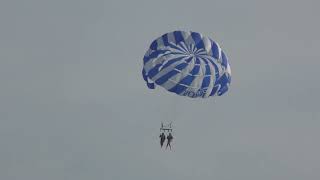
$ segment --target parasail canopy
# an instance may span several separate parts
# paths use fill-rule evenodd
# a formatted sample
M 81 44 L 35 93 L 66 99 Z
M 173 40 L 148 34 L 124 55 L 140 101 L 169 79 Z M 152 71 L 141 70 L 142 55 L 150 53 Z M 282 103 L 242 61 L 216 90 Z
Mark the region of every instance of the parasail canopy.
M 171 92 L 181 96 L 186 96 L 192 98 L 207 98 L 211 96 L 220 96 L 227 92 L 229 88 L 231 80 L 231 69 L 226 55 L 217 43 L 211 39 L 202 35 L 200 33 L 188 31 L 174 31 L 163 35 L 152 42 L 143 59 L 143 66 L 142 75 L 149 89 L 154 89 L 156 85 L 160 86 Z

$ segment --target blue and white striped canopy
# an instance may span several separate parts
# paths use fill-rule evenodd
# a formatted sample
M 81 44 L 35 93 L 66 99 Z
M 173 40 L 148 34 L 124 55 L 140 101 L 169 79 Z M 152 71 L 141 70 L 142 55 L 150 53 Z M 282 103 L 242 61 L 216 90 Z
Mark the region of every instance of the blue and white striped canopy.
M 150 89 L 155 89 L 155 84 L 161 86 L 167 90 L 182 96 L 187 96 L 193 98 L 206 98 L 210 96 L 221 95 L 228 91 L 231 80 L 231 70 L 226 56 L 218 44 L 209 38 L 202 35 L 196 32 L 174 31 L 163 35 L 152 42 L 149 49 L 146 53 L 143 59 L 143 69 L 142 71 L 143 77 Z

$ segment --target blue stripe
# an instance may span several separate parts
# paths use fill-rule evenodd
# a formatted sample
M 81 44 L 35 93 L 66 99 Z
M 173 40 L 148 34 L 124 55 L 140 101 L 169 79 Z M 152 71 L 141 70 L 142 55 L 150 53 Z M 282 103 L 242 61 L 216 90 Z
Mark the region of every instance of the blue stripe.
M 144 79 L 146 83 L 148 88 L 151 89 L 155 89 L 155 87 L 154 83 L 150 83 L 148 80 L 148 77 L 147 77 L 145 69 L 143 69 L 142 72 L 143 79 Z
M 183 90 L 184 92 L 186 88 L 187 90 L 187 87 L 180 85 L 182 84 L 177 84 L 177 85 L 167 91 L 174 92 L 177 94 L 179 94 L 183 92 Z
M 198 74 L 200 69 L 200 66 L 194 66 L 194 67 L 190 73 L 190 74 L 194 75 L 193 76 Z
M 221 87 L 218 92 L 219 97 L 220 96 L 224 94 L 224 93 L 228 91 L 228 84 L 230 83 L 230 79 L 228 75 L 227 74 L 226 72 L 225 74 L 223 74 L 217 82 L 217 84 L 220 84 L 220 88 Z
M 219 89 L 218 96 L 220 96 L 224 94 L 224 93 L 228 91 L 229 87 L 228 89 L 228 86 L 224 86 L 224 87 Z
M 143 60 L 144 66 L 149 59 L 149 56 L 145 56 L 144 55 Z
M 214 96 L 218 89 L 218 86 L 214 86 L 212 89 L 212 90 L 209 96 Z
M 161 65 L 162 64 L 159 64 L 155 66 L 148 72 L 148 77 L 151 79 L 157 74 L 159 73 L 159 69 Z
M 199 49 L 203 49 L 204 48 L 204 44 L 202 38 L 201 40 L 201 35 L 198 33 L 192 32 L 191 35 L 195 43 L 195 46 Z
M 221 52 L 222 66 L 225 66 L 223 67 L 227 68 L 228 61 L 226 56 L 222 50 Z
M 212 54 L 212 55 L 215 59 L 219 59 L 219 49 L 217 44 L 216 44 L 213 40 L 211 44 L 212 48 L 211 46 Z
M 180 43 L 182 40 L 184 43 L 184 39 L 182 35 L 181 31 L 174 31 L 173 33 L 175 38 L 176 44 Z
M 177 69 L 181 71 L 188 66 L 188 62 L 192 61 L 190 60 L 192 59 L 188 59 L 187 61 L 186 59 L 186 63 L 182 63 L 176 66 L 175 69 Z
M 168 46 L 169 42 L 168 41 L 168 34 L 164 34 L 162 37 L 162 38 L 164 45 L 164 46 Z
M 201 63 L 198 57 L 196 57 L 196 59 L 195 64 L 200 65 Z
M 209 88 L 208 87 L 210 83 L 211 77 L 209 76 L 205 76 L 207 77 L 204 77 L 202 82 L 201 89 L 205 88 Z
M 184 60 L 184 62 L 189 63 L 190 63 L 190 61 L 194 58 L 190 57 L 188 59 Z
M 206 64 L 205 67 L 206 68 L 205 75 L 211 75 L 211 70 L 209 64 Z
M 229 80 L 226 74 L 227 73 L 223 74 L 217 81 L 216 84 L 220 84 L 222 88 L 223 87 L 226 86 L 228 84 Z
M 199 33 L 193 32 L 191 32 L 191 36 L 195 43 L 196 45 L 200 40 L 201 42 L 201 37 Z
M 206 63 L 210 63 L 214 66 L 215 72 L 215 79 L 217 80 L 219 77 L 219 70 L 217 64 L 216 66 L 216 62 L 215 64 L 212 60 L 205 57 L 203 57 L 203 59 Z
M 196 76 L 188 75 L 180 81 L 179 84 L 181 84 L 189 86 L 191 85 Z
M 155 50 L 157 49 L 158 45 L 157 46 L 157 41 L 156 40 L 152 42 L 150 46 L 150 49 Z

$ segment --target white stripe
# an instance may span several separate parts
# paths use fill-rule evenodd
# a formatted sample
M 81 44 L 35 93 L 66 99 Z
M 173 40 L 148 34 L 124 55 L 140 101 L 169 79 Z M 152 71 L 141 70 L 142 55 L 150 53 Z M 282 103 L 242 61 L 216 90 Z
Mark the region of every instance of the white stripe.
M 191 35 L 191 32 L 187 32 L 189 33 L 188 36 L 184 37 L 185 39 L 186 44 L 188 47 L 192 44 L 196 44 L 195 43 Z
M 204 48 L 206 52 L 209 56 L 212 56 L 212 51 L 211 46 L 212 48 L 211 44 L 211 40 L 209 38 L 205 37 L 202 39 L 204 44 Z
M 161 37 L 157 39 L 157 45 L 158 43 L 157 49 L 159 49 L 159 47 L 163 47 L 164 45 L 163 38 Z
M 168 33 L 168 42 L 170 42 L 175 44 L 176 43 L 173 32 L 169 32 L 171 33 Z
M 227 68 L 226 72 L 231 76 L 231 69 L 229 63 L 227 64 Z
M 187 54 L 190 52 L 188 52 L 188 48 L 186 44 L 187 43 L 181 43 L 180 46 L 182 46 L 183 52 Z
M 218 48 L 218 53 L 219 57 L 218 55 L 219 58 L 217 58 L 221 61 L 219 62 L 223 62 L 221 60 L 221 56 L 222 52 L 221 54 L 221 49 L 220 45 L 216 42 L 215 42 Z
M 186 32 L 182 31 L 181 33 L 185 43 L 187 40 L 191 35 L 191 33 L 190 32 Z
M 169 53 L 171 52 L 166 52 L 168 53 L 161 54 L 158 56 L 149 60 L 144 66 L 144 67 L 146 71 L 147 72 L 151 70 L 152 68 L 158 64 L 162 63 L 167 57 L 173 56 L 177 56 L 178 55 L 173 55 Z
M 166 74 L 174 69 L 175 67 L 183 62 L 186 62 L 183 60 L 185 60 L 189 57 L 186 57 L 184 58 L 179 61 L 178 61 L 163 69 L 151 79 L 154 81 L 154 82 Z M 175 56 L 171 59 L 176 58 L 176 56 Z
M 147 57 L 155 50 L 150 49 L 149 48 L 145 54 L 145 57 Z

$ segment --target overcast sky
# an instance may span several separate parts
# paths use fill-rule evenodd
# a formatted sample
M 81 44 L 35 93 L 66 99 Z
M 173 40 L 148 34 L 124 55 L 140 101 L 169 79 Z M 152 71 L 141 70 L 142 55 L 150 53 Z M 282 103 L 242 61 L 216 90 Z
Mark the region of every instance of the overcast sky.
M 319 72 L 320 46 L 319 1 L 301 0 L 235 1 L 191 0 L 129 0 L 125 1 L 117 0 L 0 0 L 0 179 L 7 180 L 94 180 L 160 180 L 167 179 L 180 180 L 211 179 L 224 180 L 268 180 L 272 179 L 291 180 L 320 180 L 320 95 Z M 160 88 L 153 91 L 147 88 L 141 76 L 142 58 L 152 40 L 165 33 L 174 30 L 188 30 L 200 32 L 218 42 L 229 58 L 232 72 L 231 90 L 225 96 L 201 100 L 195 100 L 170 94 Z M 159 127 L 162 120 L 174 121 L 174 147 L 171 152 L 159 149 Z

